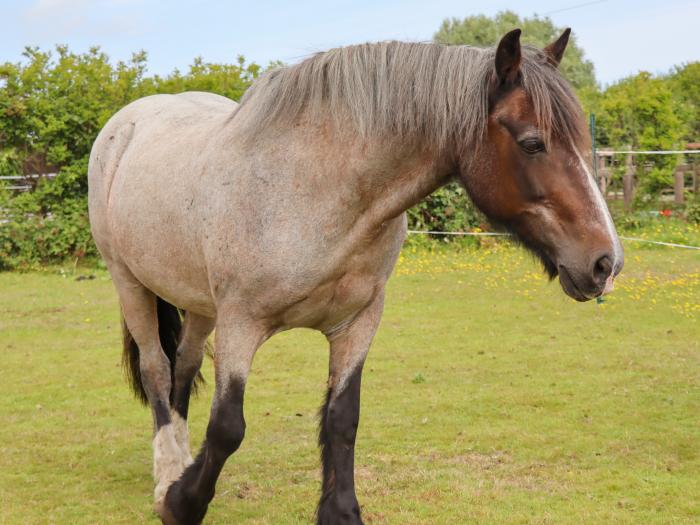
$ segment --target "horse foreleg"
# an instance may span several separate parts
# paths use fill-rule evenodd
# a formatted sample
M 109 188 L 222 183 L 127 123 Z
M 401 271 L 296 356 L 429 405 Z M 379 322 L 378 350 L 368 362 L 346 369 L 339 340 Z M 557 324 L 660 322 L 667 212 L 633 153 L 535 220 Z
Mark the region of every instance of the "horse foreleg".
M 317 512 L 317 521 L 318 525 L 362 524 L 359 505 L 355 494 L 354 475 L 354 448 L 359 419 L 361 376 L 363 364 L 381 317 L 383 305 L 383 290 L 354 320 L 350 325 L 341 331 L 328 336 L 330 343 L 330 367 L 329 384 L 326 401 L 320 412 L 319 444 L 321 448 L 322 470 L 322 493 Z
M 190 395 L 202 363 L 206 341 L 214 328 L 215 320 L 211 318 L 200 316 L 187 311 L 181 340 L 178 346 L 174 377 L 174 383 L 171 398 L 172 402 L 171 417 L 176 441 L 186 459 L 186 465 L 193 463 L 190 450 L 187 423 Z
M 245 385 L 254 354 L 267 335 L 266 331 L 249 322 L 243 322 L 221 310 L 217 316 L 214 359 L 215 369 L 215 392 L 205 440 L 197 457 L 185 470 L 181 477 L 171 485 L 167 492 L 161 514 L 162 521 L 168 525 L 195 525 L 201 522 L 214 495 L 216 482 L 227 458 L 237 450 L 243 440 L 245 432 L 245 422 L 243 412 L 243 399 Z

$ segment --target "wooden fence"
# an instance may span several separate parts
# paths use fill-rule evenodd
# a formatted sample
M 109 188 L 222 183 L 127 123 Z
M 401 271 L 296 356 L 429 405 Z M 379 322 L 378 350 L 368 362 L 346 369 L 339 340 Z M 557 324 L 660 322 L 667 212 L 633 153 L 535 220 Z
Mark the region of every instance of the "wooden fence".
M 615 199 L 623 197 L 625 209 L 630 210 L 634 199 L 637 183 L 647 166 L 643 160 L 651 155 L 683 155 L 683 161 L 676 166 L 674 173 L 674 181 L 672 193 L 661 195 L 676 204 L 684 204 L 686 192 L 691 192 L 695 195 L 699 195 L 700 189 L 700 144 L 689 144 L 689 149 L 673 151 L 619 151 L 600 149 L 596 151 L 596 169 L 599 186 L 602 193 L 606 199 Z M 622 187 L 613 188 L 613 173 L 617 169 L 622 169 Z

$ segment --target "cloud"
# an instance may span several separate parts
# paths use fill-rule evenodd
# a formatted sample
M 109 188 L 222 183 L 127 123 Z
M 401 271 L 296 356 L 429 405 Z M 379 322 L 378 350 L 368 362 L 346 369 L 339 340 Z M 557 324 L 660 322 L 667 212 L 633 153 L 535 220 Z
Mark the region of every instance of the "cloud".
M 136 28 L 140 19 L 137 13 L 129 13 L 132 7 L 141 2 L 138 0 L 38 0 L 23 13 L 23 18 L 29 32 L 51 38 L 64 38 L 78 35 L 92 38 L 116 35 L 126 35 L 132 33 Z
M 39 0 L 27 10 L 33 16 L 41 16 L 47 14 L 51 14 L 73 8 L 80 8 L 89 5 L 89 0 Z
M 85 24 L 87 19 L 85 14 L 90 4 L 89 0 L 39 0 L 36 4 L 30 7 L 24 14 L 25 19 L 31 24 L 35 25 L 44 26 L 42 29 L 52 25 L 63 32 L 72 30 Z

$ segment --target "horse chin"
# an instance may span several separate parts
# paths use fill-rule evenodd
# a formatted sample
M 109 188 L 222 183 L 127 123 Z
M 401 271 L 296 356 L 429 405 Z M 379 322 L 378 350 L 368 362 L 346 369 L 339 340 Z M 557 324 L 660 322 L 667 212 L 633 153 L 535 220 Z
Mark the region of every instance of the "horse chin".
M 561 287 L 568 296 L 579 302 L 585 302 L 593 298 L 583 293 L 568 270 L 562 266 L 559 271 L 559 279 Z

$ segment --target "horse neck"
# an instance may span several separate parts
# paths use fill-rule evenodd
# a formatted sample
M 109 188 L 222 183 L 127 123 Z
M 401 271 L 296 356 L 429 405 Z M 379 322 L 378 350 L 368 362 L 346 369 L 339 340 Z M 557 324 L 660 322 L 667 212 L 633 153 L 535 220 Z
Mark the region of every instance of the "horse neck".
M 417 145 L 417 141 L 404 140 L 393 137 L 387 138 L 370 137 L 362 139 L 351 131 L 337 134 L 330 144 L 325 145 L 333 151 L 329 157 L 334 159 L 336 175 L 334 182 L 335 187 L 346 196 L 346 202 L 352 202 L 355 198 L 359 208 L 365 211 L 370 221 L 378 225 L 389 219 L 396 217 L 419 202 L 448 181 L 456 171 L 455 163 L 435 148 Z
M 303 116 L 291 123 L 271 127 L 250 140 L 245 122 L 256 115 L 252 108 L 241 107 L 245 111 L 229 122 L 230 130 L 222 139 L 222 144 L 241 144 L 260 166 L 267 165 L 277 176 L 296 188 L 314 187 L 316 199 L 332 201 L 343 209 L 335 208 L 339 214 L 344 214 L 348 220 L 361 220 L 372 226 L 379 226 L 385 221 L 396 217 L 423 199 L 449 180 L 457 171 L 456 161 L 436 148 L 425 146 L 425 141 L 394 137 L 360 137 L 355 129 L 332 123 L 330 118 L 320 120 L 314 116 Z

